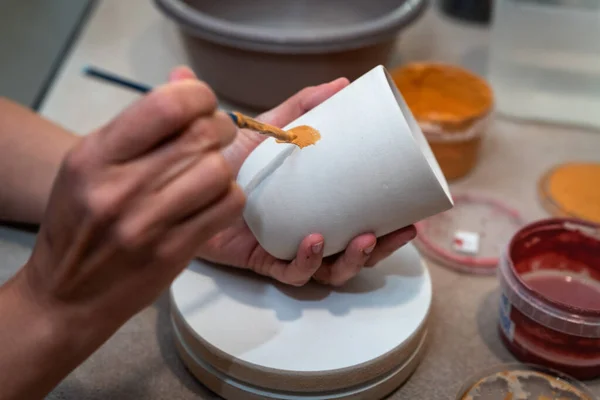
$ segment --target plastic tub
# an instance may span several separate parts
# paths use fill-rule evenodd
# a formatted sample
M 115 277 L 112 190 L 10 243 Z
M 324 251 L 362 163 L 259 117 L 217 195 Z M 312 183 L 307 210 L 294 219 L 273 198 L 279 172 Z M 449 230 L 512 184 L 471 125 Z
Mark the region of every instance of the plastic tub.
M 428 4 L 428 0 L 330 0 L 326 1 L 304 0 L 285 1 L 269 0 L 242 1 L 238 0 L 217 1 L 211 0 L 154 0 L 159 9 L 180 26 L 193 68 L 221 96 L 239 104 L 261 109 L 273 107 L 304 87 L 324 83 L 343 76 L 354 80 L 377 65 L 386 64 L 392 51 L 397 34 L 421 15 Z
M 396 69 L 392 73 L 395 82 L 422 129 L 447 180 L 460 178 L 468 174 L 477 164 L 483 136 L 488 126 L 493 106 L 493 96 L 491 88 L 485 80 L 466 70 L 457 66 L 437 63 L 412 63 Z
M 500 286 L 502 291 L 499 312 L 499 325 L 501 337 L 506 345 L 519 360 L 544 365 L 561 371 L 580 379 L 590 379 L 600 376 L 600 226 L 574 219 L 546 219 L 526 226 L 515 235 L 501 258 L 499 273 Z

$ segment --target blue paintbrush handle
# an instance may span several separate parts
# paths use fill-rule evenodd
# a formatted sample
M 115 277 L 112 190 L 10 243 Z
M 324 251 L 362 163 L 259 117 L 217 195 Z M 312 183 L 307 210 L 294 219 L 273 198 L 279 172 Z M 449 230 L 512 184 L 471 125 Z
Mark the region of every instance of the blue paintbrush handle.
M 141 93 L 147 93 L 153 90 L 151 86 L 122 77 L 107 71 L 102 70 L 96 67 L 91 66 L 87 66 L 83 69 L 84 75 L 91 77 L 123 87 L 131 89 Z M 228 116 L 232 119 L 235 124 L 239 126 L 240 121 L 234 113 L 228 112 Z
M 119 86 L 128 88 L 137 91 L 141 93 L 146 93 L 151 91 L 152 87 L 148 85 L 130 80 L 119 76 L 114 74 L 107 71 L 104 71 L 92 66 L 86 66 L 83 71 L 85 75 L 99 79 Z

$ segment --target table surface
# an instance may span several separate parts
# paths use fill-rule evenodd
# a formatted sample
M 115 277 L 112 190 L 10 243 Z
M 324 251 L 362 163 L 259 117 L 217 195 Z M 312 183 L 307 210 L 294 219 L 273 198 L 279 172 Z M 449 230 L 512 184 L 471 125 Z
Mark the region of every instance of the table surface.
M 160 16 L 149 0 L 102 0 L 59 75 L 41 110 L 45 116 L 80 134 L 85 134 L 108 120 L 136 98 L 136 94 L 83 78 L 80 73 L 82 66 L 89 63 L 153 84 L 162 82 L 171 67 L 185 62 L 186 58 L 175 28 Z M 463 382 L 481 369 L 514 359 L 499 341 L 496 328 L 498 285 L 495 277 L 478 277 L 463 275 L 430 263 L 434 289 L 430 344 L 426 357 L 410 380 L 389 398 L 394 399 L 452 399 Z M 217 399 L 187 373 L 174 350 L 168 315 L 168 301 L 164 295 L 153 305 L 131 319 L 101 348 L 54 390 L 49 399 Z M 555 164 L 573 159 L 600 161 L 600 133 L 563 127 L 513 122 L 496 118 L 485 141 L 481 162 L 470 176 L 452 185 L 454 191 L 469 189 L 501 198 L 520 211 L 528 221 L 548 216 L 536 199 L 536 181 L 545 170 Z M 488 34 L 486 28 L 463 25 L 447 19 L 431 9 L 420 22 L 404 33 L 398 45 L 396 62 L 429 59 L 459 63 L 485 75 Z M 0 228 L 0 280 L 5 281 L 27 258 L 35 239 L 33 235 L 9 228 Z M 600 397 L 600 381 L 588 383 Z

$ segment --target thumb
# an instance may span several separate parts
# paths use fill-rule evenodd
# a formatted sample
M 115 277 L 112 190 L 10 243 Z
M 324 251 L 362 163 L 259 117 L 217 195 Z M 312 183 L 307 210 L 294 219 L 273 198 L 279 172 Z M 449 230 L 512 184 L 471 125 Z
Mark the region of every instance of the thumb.
M 331 97 L 350 84 L 347 78 L 340 78 L 328 83 L 303 89 L 275 108 L 260 115 L 257 119 L 262 122 L 270 124 L 278 127 L 282 127 L 293 121 Z
M 191 68 L 190 68 L 186 66 L 178 66 L 171 70 L 170 74 L 169 75 L 169 82 L 173 82 L 183 80 L 193 79 L 197 79 L 197 77 Z

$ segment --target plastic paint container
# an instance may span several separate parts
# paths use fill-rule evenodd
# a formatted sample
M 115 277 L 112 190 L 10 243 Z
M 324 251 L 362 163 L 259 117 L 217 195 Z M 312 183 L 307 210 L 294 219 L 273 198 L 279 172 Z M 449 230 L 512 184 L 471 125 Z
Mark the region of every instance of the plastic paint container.
M 523 228 L 514 236 L 501 259 L 499 269 L 499 279 L 502 292 L 499 310 L 499 326 L 501 336 L 506 346 L 522 361 L 545 365 L 581 379 L 590 379 L 600 376 L 600 226 L 575 219 L 557 219 L 540 220 Z
M 478 160 L 483 136 L 488 126 L 493 107 L 493 95 L 491 87 L 485 80 L 470 72 L 457 66 L 437 63 L 411 63 L 396 69 L 392 73 L 393 79 L 419 124 L 446 178 L 450 180 L 465 176 L 474 168 Z
M 565 400 L 595 400 L 594 396 L 585 385 L 571 377 L 554 370 L 534 365 L 520 364 L 503 364 L 484 371 L 469 379 L 459 391 L 456 400 L 521 400 L 525 399 L 546 400 L 556 399 Z

